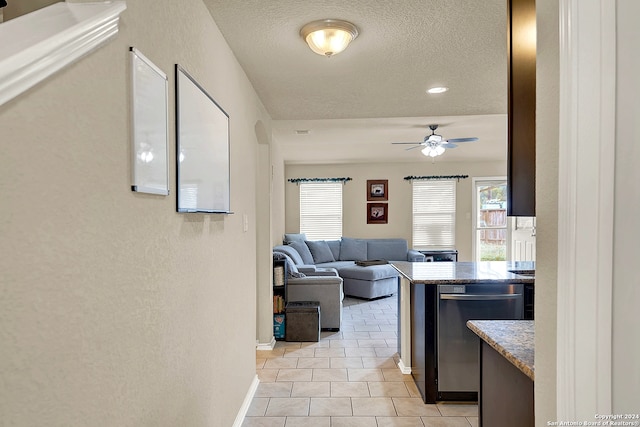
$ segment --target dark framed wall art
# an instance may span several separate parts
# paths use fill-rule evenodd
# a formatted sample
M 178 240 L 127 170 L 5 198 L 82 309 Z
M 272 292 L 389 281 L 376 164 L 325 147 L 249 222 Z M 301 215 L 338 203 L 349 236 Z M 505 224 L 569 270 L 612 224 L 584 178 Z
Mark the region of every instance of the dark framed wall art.
M 367 180 L 367 201 L 388 201 L 388 180 Z
M 367 203 L 367 224 L 388 224 L 388 203 Z

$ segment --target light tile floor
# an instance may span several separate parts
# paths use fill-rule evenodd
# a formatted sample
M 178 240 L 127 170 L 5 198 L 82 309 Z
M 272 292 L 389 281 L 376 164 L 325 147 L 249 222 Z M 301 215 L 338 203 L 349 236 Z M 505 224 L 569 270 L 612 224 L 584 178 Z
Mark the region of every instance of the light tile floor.
M 477 405 L 452 403 L 424 404 L 410 375 L 403 375 L 397 367 L 397 296 L 370 301 L 345 297 L 341 332 L 322 332 L 321 341 L 306 343 L 278 341 L 273 351 L 257 351 L 257 372 L 260 383 L 242 427 L 469 427 L 478 425 Z

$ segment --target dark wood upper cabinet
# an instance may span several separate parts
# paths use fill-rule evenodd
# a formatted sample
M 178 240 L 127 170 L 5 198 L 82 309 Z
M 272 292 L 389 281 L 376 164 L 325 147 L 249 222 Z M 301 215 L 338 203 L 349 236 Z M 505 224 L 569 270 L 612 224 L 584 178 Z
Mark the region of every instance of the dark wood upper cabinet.
M 507 185 L 508 197 L 507 216 L 535 216 L 535 171 L 536 151 L 535 144 L 536 84 L 536 19 L 535 0 L 508 0 L 508 149 Z

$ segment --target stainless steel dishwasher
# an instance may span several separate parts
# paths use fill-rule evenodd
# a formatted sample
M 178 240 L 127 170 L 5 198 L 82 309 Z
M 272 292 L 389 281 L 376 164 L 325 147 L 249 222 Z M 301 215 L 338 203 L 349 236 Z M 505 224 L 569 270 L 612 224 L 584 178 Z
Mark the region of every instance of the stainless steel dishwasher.
M 463 394 L 470 392 L 479 392 L 479 350 L 478 337 L 466 327 L 467 320 L 514 320 L 523 319 L 523 284 L 469 284 L 467 285 L 438 285 L 437 298 L 437 384 L 439 393 Z

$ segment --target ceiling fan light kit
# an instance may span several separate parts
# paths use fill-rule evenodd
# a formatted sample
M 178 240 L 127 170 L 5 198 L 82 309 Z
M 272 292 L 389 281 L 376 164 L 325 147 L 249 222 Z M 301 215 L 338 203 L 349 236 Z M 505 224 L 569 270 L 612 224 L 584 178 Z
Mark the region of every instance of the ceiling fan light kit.
M 312 51 L 320 55 L 330 57 L 343 51 L 358 35 L 358 30 L 355 25 L 347 21 L 332 19 L 326 19 L 311 22 L 302 27 L 300 31 L 300 35 L 306 42 Z
M 445 152 L 445 148 L 441 146 L 427 146 L 421 150 L 422 154 L 429 157 L 435 157 L 440 155 L 444 153 Z
M 460 138 L 455 138 L 446 140 L 440 135 L 434 133 L 438 127 L 437 123 L 428 126 L 432 133 L 424 138 L 423 142 L 405 142 L 391 143 L 394 144 L 410 144 L 415 146 L 405 149 L 408 150 L 413 150 L 411 149 L 422 147 L 421 151 L 423 155 L 433 158 L 443 154 L 447 148 L 455 148 L 458 146 L 453 143 L 474 142 L 478 140 L 478 137 Z

